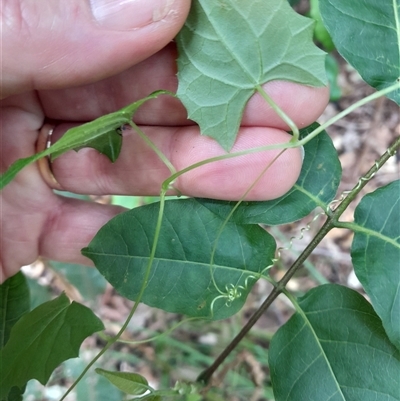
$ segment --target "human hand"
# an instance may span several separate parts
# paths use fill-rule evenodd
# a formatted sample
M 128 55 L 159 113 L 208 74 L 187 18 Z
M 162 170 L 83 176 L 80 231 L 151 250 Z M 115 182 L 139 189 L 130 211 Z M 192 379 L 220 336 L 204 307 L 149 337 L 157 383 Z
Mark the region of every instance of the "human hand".
M 1 78 L 1 169 L 2 173 L 15 159 L 33 155 L 40 130 L 46 119 L 57 120 L 53 136 L 60 137 L 69 128 L 118 109 L 159 89 L 176 90 L 176 48 L 171 41 L 185 21 L 190 5 L 188 0 L 130 1 L 100 0 L 104 6 L 94 13 L 101 21 L 94 18 L 88 1 L 29 1 L 6 2 L 3 6 L 3 74 Z M 98 229 L 123 209 L 110 205 L 95 204 L 56 195 L 43 179 L 37 165 L 31 165 L 23 170 L 1 193 L 0 281 L 4 280 L 17 272 L 21 266 L 32 263 L 39 255 L 55 260 L 73 263 L 90 263 L 80 253 L 80 249 L 88 244 Z M 92 149 L 70 152 L 55 160 L 52 166 L 54 175 L 63 189 L 82 194 L 103 194 L 158 195 L 161 183 L 170 175 L 168 169 L 134 131 L 125 130 L 120 158 L 113 164 L 104 156 Z M 199 128 L 186 119 L 186 111 L 176 98 L 162 96 L 145 104 L 135 115 L 135 121 L 169 159 L 178 171 L 196 162 L 225 153 L 214 140 L 199 135 Z M 257 153 L 205 165 L 181 176 L 174 185 L 185 195 L 238 200 L 279 151 Z M 327 88 L 312 88 L 285 82 L 273 82 L 265 85 L 266 91 L 300 128 L 315 120 L 326 106 L 328 95 Z M 255 95 L 247 105 L 239 135 L 233 151 L 288 141 L 287 126 Z M 268 169 L 246 199 L 261 200 L 276 198 L 289 190 L 298 177 L 301 166 L 301 153 L 299 149 L 289 149 Z M 101 17 L 108 8 L 113 18 L 108 19 Z M 109 5 L 122 3 L 122 12 Z

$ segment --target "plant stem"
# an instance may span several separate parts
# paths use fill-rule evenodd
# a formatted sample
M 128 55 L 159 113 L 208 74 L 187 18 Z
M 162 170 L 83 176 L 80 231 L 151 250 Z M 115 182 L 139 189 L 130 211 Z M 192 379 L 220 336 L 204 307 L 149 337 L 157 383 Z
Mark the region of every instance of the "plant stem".
M 351 190 L 337 208 L 328 217 L 326 221 L 313 239 L 289 269 L 280 281 L 276 285 L 267 298 L 260 307 L 251 317 L 247 323 L 237 335 L 225 349 L 217 358 L 212 365 L 202 372 L 197 379 L 198 382 L 208 383 L 213 374 L 249 331 L 252 327 L 270 306 L 278 296 L 285 288 L 286 285 L 296 272 L 302 265 L 316 247 L 330 230 L 335 227 L 340 226 L 338 220 L 348 206 L 356 197 L 369 181 L 376 173 L 396 151 L 400 146 L 400 135 L 389 148 L 370 169 L 358 182 L 355 187 Z
M 297 142 L 299 138 L 300 133 L 298 128 L 295 123 L 291 120 L 289 116 L 285 113 L 283 111 L 273 100 L 264 90 L 261 85 L 257 85 L 256 88 L 257 91 L 276 113 L 288 126 L 292 132 L 293 133 L 293 137 L 292 142 Z
M 162 221 L 164 210 L 166 189 L 163 188 L 161 192 L 160 201 L 160 207 L 155 231 L 155 235 L 148 263 L 146 268 L 145 275 L 140 291 L 136 299 L 135 303 L 123 325 L 119 331 L 114 337 L 109 339 L 107 343 L 103 348 L 90 362 L 85 368 L 79 376 L 69 388 L 60 400 L 63 401 L 66 397 L 76 386 L 79 382 L 85 375 L 88 371 L 95 363 L 114 343 L 118 341 L 122 334 L 126 329 L 129 323 L 137 309 L 146 289 L 151 270 L 152 263 L 153 263 L 160 233 Z
M 400 87 L 400 82 L 394 84 L 389 87 L 374 93 L 364 98 L 350 106 L 321 125 L 301 140 L 295 140 L 294 136 L 287 142 L 257 147 L 213 157 L 193 164 L 177 172 L 164 181 L 163 185 L 168 186 L 172 183 L 179 177 L 185 173 L 210 163 L 229 159 L 240 156 L 248 155 L 254 153 L 278 149 L 286 149 L 298 147 L 305 145 L 319 134 L 337 121 L 349 114 L 358 108 L 395 90 Z M 274 108 L 275 112 L 280 109 Z
M 132 120 L 130 123 L 131 126 L 142 139 L 156 154 L 162 162 L 166 165 L 169 170 L 171 174 L 176 174 L 176 171 L 177 172 L 175 168 L 169 160 L 161 151 L 150 139 Z

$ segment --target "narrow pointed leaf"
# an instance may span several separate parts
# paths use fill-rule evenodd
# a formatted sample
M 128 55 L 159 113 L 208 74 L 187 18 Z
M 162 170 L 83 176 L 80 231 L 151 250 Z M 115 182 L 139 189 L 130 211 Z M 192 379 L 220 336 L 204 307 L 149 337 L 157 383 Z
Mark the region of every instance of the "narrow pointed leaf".
M 40 383 L 45 384 L 53 371 L 60 363 L 70 358 L 77 357 L 79 352 L 79 348 L 83 340 L 92 334 L 105 328 L 102 323 L 87 307 L 74 302 L 70 303 L 66 295 L 62 294 L 54 300 L 41 305 L 21 318 L 13 327 L 9 340 L 0 353 L 0 398 L 7 396 L 10 389 L 15 386 L 22 387 L 31 379 L 37 379 Z
M 367 83 L 378 90 L 383 89 L 399 82 L 400 72 L 400 0 L 359 0 L 355 1 L 343 0 L 320 0 L 320 10 L 324 24 L 331 36 L 338 51 L 360 74 Z M 400 104 L 400 85 L 399 88 L 386 96 Z
M 355 233 L 351 250 L 351 254 L 355 272 L 369 297 L 375 310 L 382 320 L 386 331 L 392 342 L 400 349 L 400 181 L 396 181 L 363 197 L 355 212 L 355 224 L 354 229 Z
M 4 283 L 0 285 L 0 349 L 2 349 L 8 341 L 12 327 L 15 325 L 22 316 L 29 312 L 30 308 L 30 291 L 25 276 L 20 272 L 5 281 Z
M 147 381 L 144 377 L 140 375 L 135 373 L 125 372 L 120 372 L 108 371 L 100 368 L 96 368 L 96 373 L 103 376 L 109 380 L 112 384 L 125 393 L 132 395 L 141 395 L 145 393 L 149 390 L 149 385 Z
M 324 63 L 324 53 L 312 43 L 313 21 L 297 14 L 290 6 L 286 0 L 228 0 L 224 1 L 198 0 L 192 2 L 192 6 L 188 19 L 177 37 L 179 55 L 178 62 L 178 74 L 179 84 L 177 94 L 187 109 L 189 117 L 199 124 L 202 133 L 216 139 L 224 149 L 229 150 L 235 141 L 245 105 L 258 86 L 273 80 L 287 80 L 314 86 L 323 86 L 326 82 Z
M 8 168 L 6 172 L 0 175 L 0 190 L 6 186 L 24 167 L 44 157 L 48 156 L 54 159 L 66 152 L 72 150 L 78 150 L 84 147 L 94 147 L 109 157 L 112 162 L 119 156 L 120 141 L 114 137 L 118 134 L 115 131 L 125 124 L 129 124 L 136 111 L 143 103 L 160 95 L 170 93 L 165 91 L 158 91 L 151 94 L 147 97 L 125 107 L 120 110 L 101 117 L 95 120 L 82 125 L 72 128 L 65 133 L 62 138 L 47 149 L 41 152 L 25 158 L 17 160 Z M 104 140 L 104 136 L 109 139 Z M 112 140 L 110 141 L 110 136 L 111 134 Z
M 334 199 L 341 177 L 341 167 L 337 153 L 331 140 L 327 133 L 324 131 L 305 145 L 305 155 L 301 172 L 299 178 L 293 188 L 283 196 L 275 200 L 258 202 L 243 202 L 238 206 L 230 220 L 240 224 L 258 224 L 275 225 L 284 224 L 298 220 L 306 216 L 318 206 L 325 210 L 330 202 Z M 201 203 L 222 218 L 226 218 L 238 202 L 232 202 L 202 199 Z M 301 131 L 301 138 L 305 137 L 320 125 L 315 123 Z
M 328 284 L 313 289 L 298 301 L 298 312 L 283 326 L 277 332 L 270 343 L 269 361 L 272 382 L 276 401 L 316 400 L 321 401 L 391 401 L 400 400 L 398 380 L 400 368 L 400 353 L 389 340 L 383 328 L 382 323 L 370 304 L 358 293 L 345 287 Z
M 166 201 L 162 226 L 154 261 L 151 266 L 150 277 L 142 301 L 147 304 L 170 312 L 181 313 L 189 316 L 220 319 L 233 315 L 241 308 L 258 275 L 270 264 L 275 252 L 275 241 L 268 233 L 257 225 L 240 225 L 229 222 L 223 227 L 225 222 L 194 199 Z M 93 260 L 97 268 L 119 293 L 129 299 L 136 300 L 144 280 L 154 236 L 159 207 L 157 202 L 118 215 L 101 228 L 88 247 L 82 250 L 83 254 Z M 213 262 L 210 264 L 214 243 L 218 240 Z M 235 294 L 230 301 L 224 294 Z

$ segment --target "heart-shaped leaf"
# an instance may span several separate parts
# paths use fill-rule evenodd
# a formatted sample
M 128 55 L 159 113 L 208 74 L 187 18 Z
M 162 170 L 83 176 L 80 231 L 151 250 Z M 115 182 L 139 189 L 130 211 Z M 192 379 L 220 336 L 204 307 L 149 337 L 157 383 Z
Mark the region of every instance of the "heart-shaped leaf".
M 400 181 L 396 181 L 386 186 L 378 189 L 372 193 L 364 196 L 355 211 L 355 224 L 351 226 L 355 232 L 351 250 L 351 254 L 355 272 L 369 297 L 375 310 L 382 320 L 387 333 L 392 342 L 400 349 Z
M 269 361 L 274 392 L 276 401 L 316 400 L 321 401 L 366 401 L 389 400 L 394 401 L 400 399 L 398 379 L 400 370 L 400 353 L 390 342 L 383 328 L 382 323 L 369 303 L 358 293 L 345 287 L 328 284 L 313 289 L 298 301 L 296 314 L 276 332 L 270 344 Z
M 400 82 L 400 0 L 359 0 L 355 1 L 343 0 L 320 0 L 320 10 L 324 24 L 331 36 L 338 51 L 360 74 L 369 85 L 379 90 Z M 388 94 L 389 98 L 400 104 L 400 84 L 398 89 Z
M 262 271 L 271 264 L 275 251 L 275 241 L 267 232 L 257 225 L 240 225 L 221 219 L 194 199 L 166 201 L 160 236 L 155 257 L 151 266 L 150 276 L 142 301 L 147 304 L 167 311 L 197 317 L 220 319 L 233 315 L 241 308 L 250 290 Z M 132 300 L 136 300 L 142 286 L 146 273 L 160 205 L 153 203 L 118 215 L 101 228 L 87 248 L 82 249 L 83 254 L 93 260 L 97 268 L 120 294 Z M 216 249 L 212 262 L 211 257 L 216 242 Z M 182 219 L 183 214 L 188 218 Z

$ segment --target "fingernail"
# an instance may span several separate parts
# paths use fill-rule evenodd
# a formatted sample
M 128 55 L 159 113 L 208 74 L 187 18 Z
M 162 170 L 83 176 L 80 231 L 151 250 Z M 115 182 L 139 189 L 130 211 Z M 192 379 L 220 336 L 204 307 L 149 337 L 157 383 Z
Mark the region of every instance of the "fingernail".
M 90 0 L 90 3 L 93 15 L 101 26 L 118 31 L 133 30 L 137 29 L 163 19 L 169 12 L 173 6 L 174 0 Z

